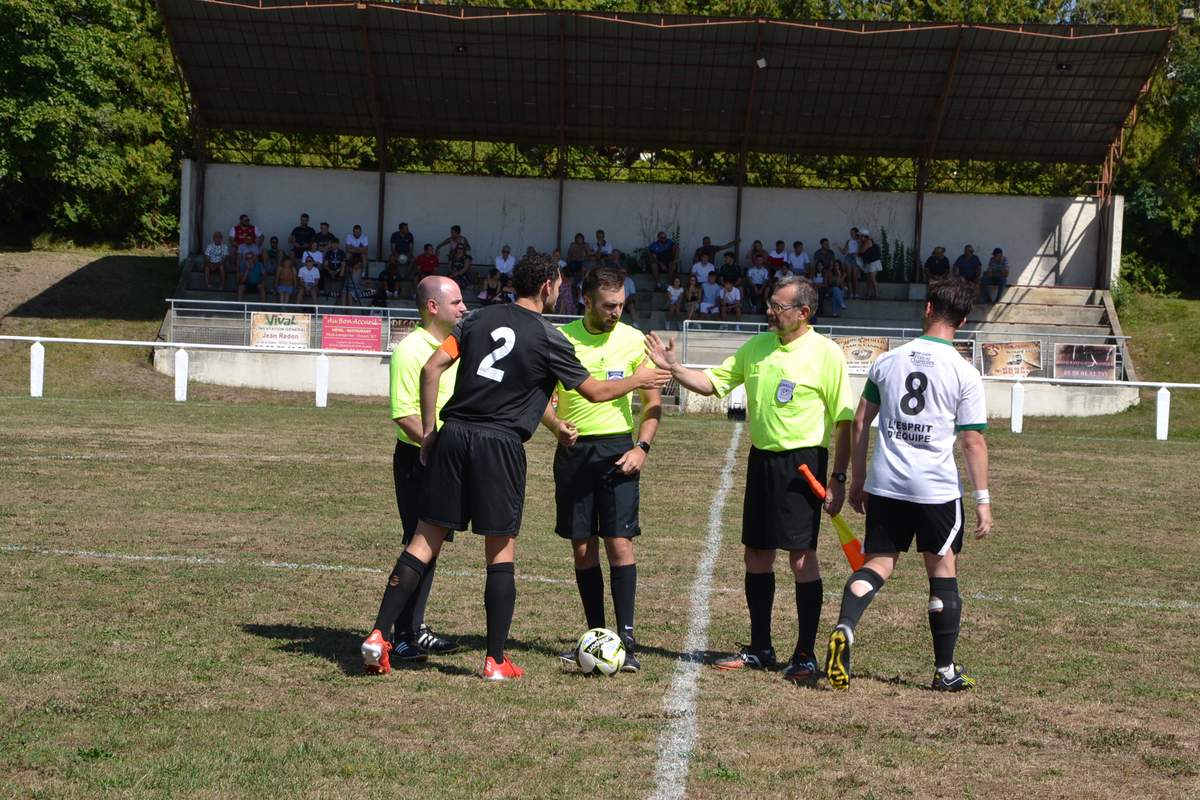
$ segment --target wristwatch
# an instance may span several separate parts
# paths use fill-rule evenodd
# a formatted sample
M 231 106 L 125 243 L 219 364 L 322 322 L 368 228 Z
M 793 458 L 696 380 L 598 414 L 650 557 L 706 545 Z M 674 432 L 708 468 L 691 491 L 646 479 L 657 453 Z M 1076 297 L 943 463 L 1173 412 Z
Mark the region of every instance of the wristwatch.
M 847 477 L 846 473 L 842 472 L 831 472 L 831 478 L 839 483 L 843 484 L 847 481 Z
M 643 450 L 645 454 L 650 454 L 651 447 L 650 443 L 643 440 L 640 440 L 636 442 L 635 446 Z

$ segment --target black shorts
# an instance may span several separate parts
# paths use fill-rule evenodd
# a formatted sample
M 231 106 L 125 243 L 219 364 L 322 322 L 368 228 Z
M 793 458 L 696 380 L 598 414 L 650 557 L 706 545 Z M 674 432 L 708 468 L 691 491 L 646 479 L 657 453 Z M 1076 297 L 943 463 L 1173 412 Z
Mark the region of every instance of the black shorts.
M 452 530 L 466 530 L 469 526 L 478 535 L 517 535 L 521 524 L 526 478 L 526 457 L 521 439 L 517 434 L 479 426 L 470 426 L 451 420 L 443 425 L 423 477 L 423 506 L 420 517 L 423 521 Z
M 918 552 L 932 552 L 944 556 L 948 550 L 958 554 L 963 544 L 963 506 L 961 498 L 943 503 L 920 503 L 869 494 L 867 503 L 864 551 L 867 555 L 908 551 L 915 535 Z
M 402 524 L 402 544 L 407 545 L 411 542 L 420 516 L 420 503 L 423 496 L 422 485 L 422 476 L 424 469 L 420 463 L 420 448 L 398 440 L 393 455 L 393 474 L 397 506 Z M 453 541 L 453 533 L 449 533 L 447 540 Z
M 594 536 L 630 538 L 639 535 L 639 473 L 624 476 L 614 463 L 633 446 L 629 433 L 605 436 L 580 437 L 572 448 L 558 446 L 554 461 L 556 512 L 556 533 L 563 538 L 580 540 Z
M 752 447 L 749 456 L 743 509 L 742 544 L 751 548 L 768 549 L 806 550 L 816 548 L 821 514 L 821 502 L 812 492 L 797 468 L 805 463 L 819 480 L 825 481 L 829 450 L 822 447 L 811 447 L 779 452 L 765 451 Z

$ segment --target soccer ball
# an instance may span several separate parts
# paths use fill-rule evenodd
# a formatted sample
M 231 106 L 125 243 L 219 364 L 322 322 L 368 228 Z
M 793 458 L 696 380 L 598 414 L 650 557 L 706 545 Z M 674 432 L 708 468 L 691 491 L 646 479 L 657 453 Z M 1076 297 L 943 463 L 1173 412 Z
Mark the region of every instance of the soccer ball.
M 607 676 L 612 676 L 621 670 L 625 660 L 625 646 L 619 636 L 613 631 L 603 628 L 594 628 L 585 632 L 579 639 L 576 650 L 576 659 L 579 670 L 586 674 L 596 673 Z

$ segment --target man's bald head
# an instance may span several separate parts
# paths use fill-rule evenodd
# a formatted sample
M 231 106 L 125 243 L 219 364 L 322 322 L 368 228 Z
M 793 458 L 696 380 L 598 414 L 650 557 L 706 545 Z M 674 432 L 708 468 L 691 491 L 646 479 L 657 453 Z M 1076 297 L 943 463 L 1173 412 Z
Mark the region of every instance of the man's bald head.
M 435 326 L 444 327 L 447 334 L 465 314 L 467 310 L 458 284 L 453 280 L 444 276 L 427 276 L 417 285 L 416 298 L 423 327 L 429 329 Z

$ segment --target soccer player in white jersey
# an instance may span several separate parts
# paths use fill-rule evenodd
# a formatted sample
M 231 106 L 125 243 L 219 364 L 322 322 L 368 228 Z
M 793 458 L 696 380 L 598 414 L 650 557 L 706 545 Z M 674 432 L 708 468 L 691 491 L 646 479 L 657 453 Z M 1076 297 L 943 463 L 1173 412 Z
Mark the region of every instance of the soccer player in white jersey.
M 870 602 L 892 573 L 901 551 L 908 551 L 914 538 L 924 559 L 930 587 L 928 614 L 934 649 L 935 672 L 931 688 L 941 691 L 959 691 L 976 685 L 952 659 L 960 628 L 961 604 L 956 572 L 956 557 L 963 543 L 963 502 L 953 445 L 960 440 L 976 504 L 975 538 L 983 538 L 993 527 L 988 483 L 988 454 L 983 432 L 987 428 L 983 384 L 979 372 L 954 349 L 951 341 L 972 307 L 974 286 L 958 279 L 931 284 L 925 309 L 924 335 L 880 356 L 871 367 L 853 426 L 853 476 L 849 496 L 852 508 L 866 514 L 865 565 L 850 576 L 844 588 L 839 619 L 830 638 L 826 659 L 826 675 L 833 688 L 847 689 L 850 678 L 850 654 L 859 620 Z M 879 434 L 869 472 L 866 467 L 871 422 L 879 415 Z

